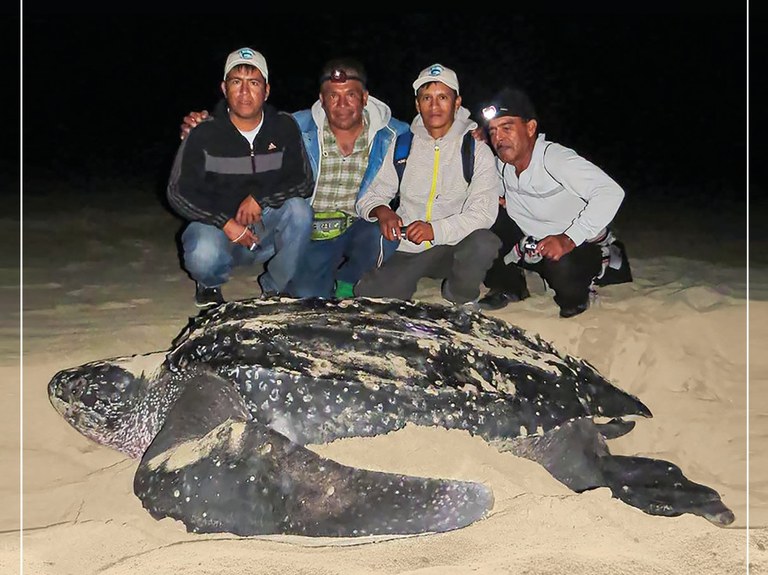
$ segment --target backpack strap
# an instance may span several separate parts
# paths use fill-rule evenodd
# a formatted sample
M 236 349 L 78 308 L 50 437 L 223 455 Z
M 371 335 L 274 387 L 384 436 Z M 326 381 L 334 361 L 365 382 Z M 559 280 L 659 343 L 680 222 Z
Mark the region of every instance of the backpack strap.
M 396 195 L 390 202 L 390 206 L 392 210 L 396 210 L 399 205 L 400 195 L 399 188 L 402 180 L 405 167 L 410 150 L 413 137 L 413 133 L 409 130 L 397 136 L 394 149 L 393 160 L 394 165 L 398 178 L 398 190 Z
M 409 130 L 397 136 L 395 146 L 393 161 L 398 177 L 398 182 L 401 183 L 405 167 L 410 150 L 413 137 L 413 133 Z
M 474 162 L 475 140 L 471 132 L 466 132 L 463 138 L 461 149 L 463 173 L 465 181 L 469 184 L 472 179 L 474 167 Z

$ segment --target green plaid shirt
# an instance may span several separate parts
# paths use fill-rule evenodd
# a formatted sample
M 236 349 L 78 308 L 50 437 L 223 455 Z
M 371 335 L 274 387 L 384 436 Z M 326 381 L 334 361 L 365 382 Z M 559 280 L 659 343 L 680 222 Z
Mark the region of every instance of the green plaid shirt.
M 342 211 L 349 214 L 355 215 L 355 204 L 358 191 L 367 166 L 369 156 L 368 135 L 369 118 L 368 112 L 364 110 L 363 119 L 363 130 L 354 143 L 353 152 L 348 156 L 343 156 L 338 148 L 335 137 L 329 128 L 326 118 L 322 130 L 322 156 L 316 192 L 312 205 L 315 212 L 334 211 Z

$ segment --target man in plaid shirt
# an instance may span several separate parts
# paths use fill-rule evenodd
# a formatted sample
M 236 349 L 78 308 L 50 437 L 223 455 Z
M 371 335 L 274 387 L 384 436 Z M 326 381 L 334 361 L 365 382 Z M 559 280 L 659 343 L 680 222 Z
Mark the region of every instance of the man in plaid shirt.
M 351 58 L 332 59 L 323 66 L 320 77 L 320 96 L 311 109 L 295 113 L 315 177 L 315 188 L 311 201 L 315 216 L 312 237 L 299 268 L 288 289 L 295 296 L 353 297 L 352 288 L 364 273 L 380 266 L 397 248 L 398 242 L 383 237 L 377 224 L 357 217 L 355 207 L 357 200 L 365 194 L 384 161 L 387 151 L 399 134 L 409 130 L 408 124 L 392 118 L 390 107 L 368 94 L 366 73 L 361 63 Z

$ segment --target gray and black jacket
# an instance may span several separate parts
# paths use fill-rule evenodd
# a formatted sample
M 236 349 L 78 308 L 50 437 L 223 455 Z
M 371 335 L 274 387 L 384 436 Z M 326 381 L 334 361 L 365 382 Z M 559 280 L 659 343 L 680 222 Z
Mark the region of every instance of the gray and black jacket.
M 225 100 L 216 105 L 213 118 L 192 129 L 178 149 L 167 189 L 167 197 L 171 207 L 183 218 L 222 227 L 229 219 L 234 217 L 241 202 L 249 194 L 262 206 L 278 208 L 288 199 L 294 197 L 309 198 L 313 191 L 313 176 L 297 124 L 290 114 L 278 111 L 268 104 L 264 105 L 264 120 L 252 146 L 230 121 Z

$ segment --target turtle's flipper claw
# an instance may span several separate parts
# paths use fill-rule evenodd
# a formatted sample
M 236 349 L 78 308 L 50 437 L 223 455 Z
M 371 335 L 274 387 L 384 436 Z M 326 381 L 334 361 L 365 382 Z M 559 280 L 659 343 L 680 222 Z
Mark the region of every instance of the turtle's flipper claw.
M 625 420 L 621 418 L 615 418 L 605 423 L 595 424 L 598 430 L 605 440 L 609 440 L 618 438 L 630 432 L 635 426 L 636 421 L 629 420 Z
M 691 481 L 685 477 L 679 467 L 668 461 L 637 457 L 607 455 L 601 458 L 600 463 L 606 481 L 614 496 L 631 505 L 653 515 L 676 516 L 686 513 L 690 513 L 704 517 L 713 523 L 722 526 L 728 525 L 734 521 L 734 514 L 721 500 L 720 495 L 713 489 Z

